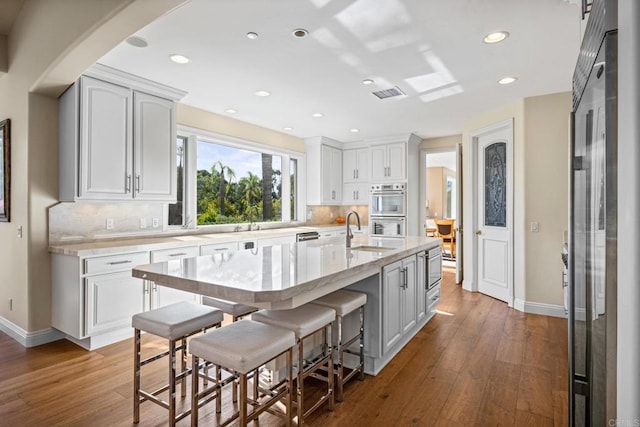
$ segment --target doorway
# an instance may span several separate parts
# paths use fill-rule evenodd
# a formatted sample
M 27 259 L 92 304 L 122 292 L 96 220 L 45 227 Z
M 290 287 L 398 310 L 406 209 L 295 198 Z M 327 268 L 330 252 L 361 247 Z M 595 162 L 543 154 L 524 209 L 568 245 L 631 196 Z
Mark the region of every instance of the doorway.
M 443 238 L 443 268 L 456 271 L 456 283 L 462 283 L 462 248 L 460 235 L 462 214 L 462 208 L 461 152 L 461 148 L 455 146 L 445 148 L 421 150 L 421 222 L 426 236 Z

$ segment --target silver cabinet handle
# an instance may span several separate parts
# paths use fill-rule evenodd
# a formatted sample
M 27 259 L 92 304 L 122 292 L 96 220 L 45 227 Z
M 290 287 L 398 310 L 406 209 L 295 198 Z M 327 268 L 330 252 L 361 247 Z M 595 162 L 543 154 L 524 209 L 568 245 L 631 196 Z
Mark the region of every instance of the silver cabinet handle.
M 132 261 L 130 260 L 124 260 L 122 261 L 117 261 L 107 263 L 110 265 L 116 265 L 132 263 Z
M 357 168 L 355 171 L 355 176 L 356 174 L 355 178 L 358 179 L 359 177 L 359 171 Z
M 140 191 L 140 175 L 136 175 L 136 193 L 139 193 Z
M 355 193 L 356 193 L 356 195 L 355 200 L 359 200 L 359 192 L 357 189 Z
M 357 178 L 357 172 L 354 168 L 353 173 L 353 177 L 354 179 Z
M 125 192 L 127 193 L 131 192 L 131 178 L 132 178 L 130 174 L 127 174 L 125 178 Z
M 227 251 L 230 249 L 227 247 L 223 248 L 216 248 L 213 250 L 218 251 Z
M 188 254 L 184 252 L 182 252 L 180 253 L 169 254 L 170 257 L 182 256 L 186 256 Z

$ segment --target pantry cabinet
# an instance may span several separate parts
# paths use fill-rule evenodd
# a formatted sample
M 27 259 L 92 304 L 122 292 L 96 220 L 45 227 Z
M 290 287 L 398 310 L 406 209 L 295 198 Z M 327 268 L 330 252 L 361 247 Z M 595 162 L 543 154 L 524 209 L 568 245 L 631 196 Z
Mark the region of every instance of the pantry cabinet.
M 176 156 L 176 125 L 175 100 L 181 96 L 174 90 L 161 94 L 157 89 L 160 85 L 154 83 L 146 93 L 140 78 L 130 82 L 122 73 L 111 75 L 103 67 L 80 77 L 59 99 L 59 200 L 64 201 L 87 200 L 116 200 L 175 201 L 177 181 Z

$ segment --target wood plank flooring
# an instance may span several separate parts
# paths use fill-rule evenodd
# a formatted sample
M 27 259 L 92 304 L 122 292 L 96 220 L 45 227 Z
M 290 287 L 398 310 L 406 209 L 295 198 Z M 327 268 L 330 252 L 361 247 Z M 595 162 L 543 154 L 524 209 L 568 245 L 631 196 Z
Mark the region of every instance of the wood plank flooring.
M 567 363 L 567 320 L 522 313 L 509 308 L 503 303 L 480 294 L 466 292 L 454 283 L 453 271 L 445 269 L 439 312 L 378 376 L 350 382 L 345 388 L 345 402 L 336 405 L 334 413 L 321 408 L 310 417 L 309 424 L 319 426 L 453 426 L 565 426 L 568 420 Z M 0 332 L 0 426 L 132 426 L 132 340 L 127 340 L 90 353 L 65 340 L 27 349 Z M 146 402 L 142 405 L 140 426 L 166 426 L 166 410 Z M 161 382 L 167 371 L 163 360 L 143 371 L 143 380 Z M 201 411 L 201 425 L 217 425 L 217 418 L 211 404 Z M 162 345 L 162 341 L 145 335 L 142 349 L 150 354 Z M 261 426 L 280 426 L 282 420 L 265 413 L 260 420 Z M 222 414 L 232 413 L 233 408 L 228 397 Z M 190 425 L 188 418 L 178 424 L 182 426 Z

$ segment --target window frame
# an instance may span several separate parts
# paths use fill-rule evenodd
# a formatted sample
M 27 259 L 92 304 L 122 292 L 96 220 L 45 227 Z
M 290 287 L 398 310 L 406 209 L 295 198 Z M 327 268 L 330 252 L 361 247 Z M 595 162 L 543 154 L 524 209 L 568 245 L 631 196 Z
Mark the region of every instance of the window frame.
M 186 126 L 178 126 L 177 137 L 185 138 L 185 156 L 184 221 L 183 225 L 166 226 L 170 229 L 200 229 L 223 232 L 236 230 L 238 226 L 249 223 L 219 224 L 197 224 L 197 143 L 201 141 L 278 156 L 282 158 L 282 221 L 255 222 L 263 228 L 276 228 L 286 226 L 293 226 L 301 224 L 306 212 L 305 172 L 306 160 L 304 153 L 231 136 L 216 133 Z M 283 177 L 290 175 L 290 159 L 295 159 L 297 163 L 297 175 L 296 180 L 298 188 L 295 197 L 297 202 L 296 211 L 297 220 L 291 220 L 290 198 L 291 192 L 290 180 Z M 168 225 L 168 204 L 167 207 L 167 217 L 164 223 Z

